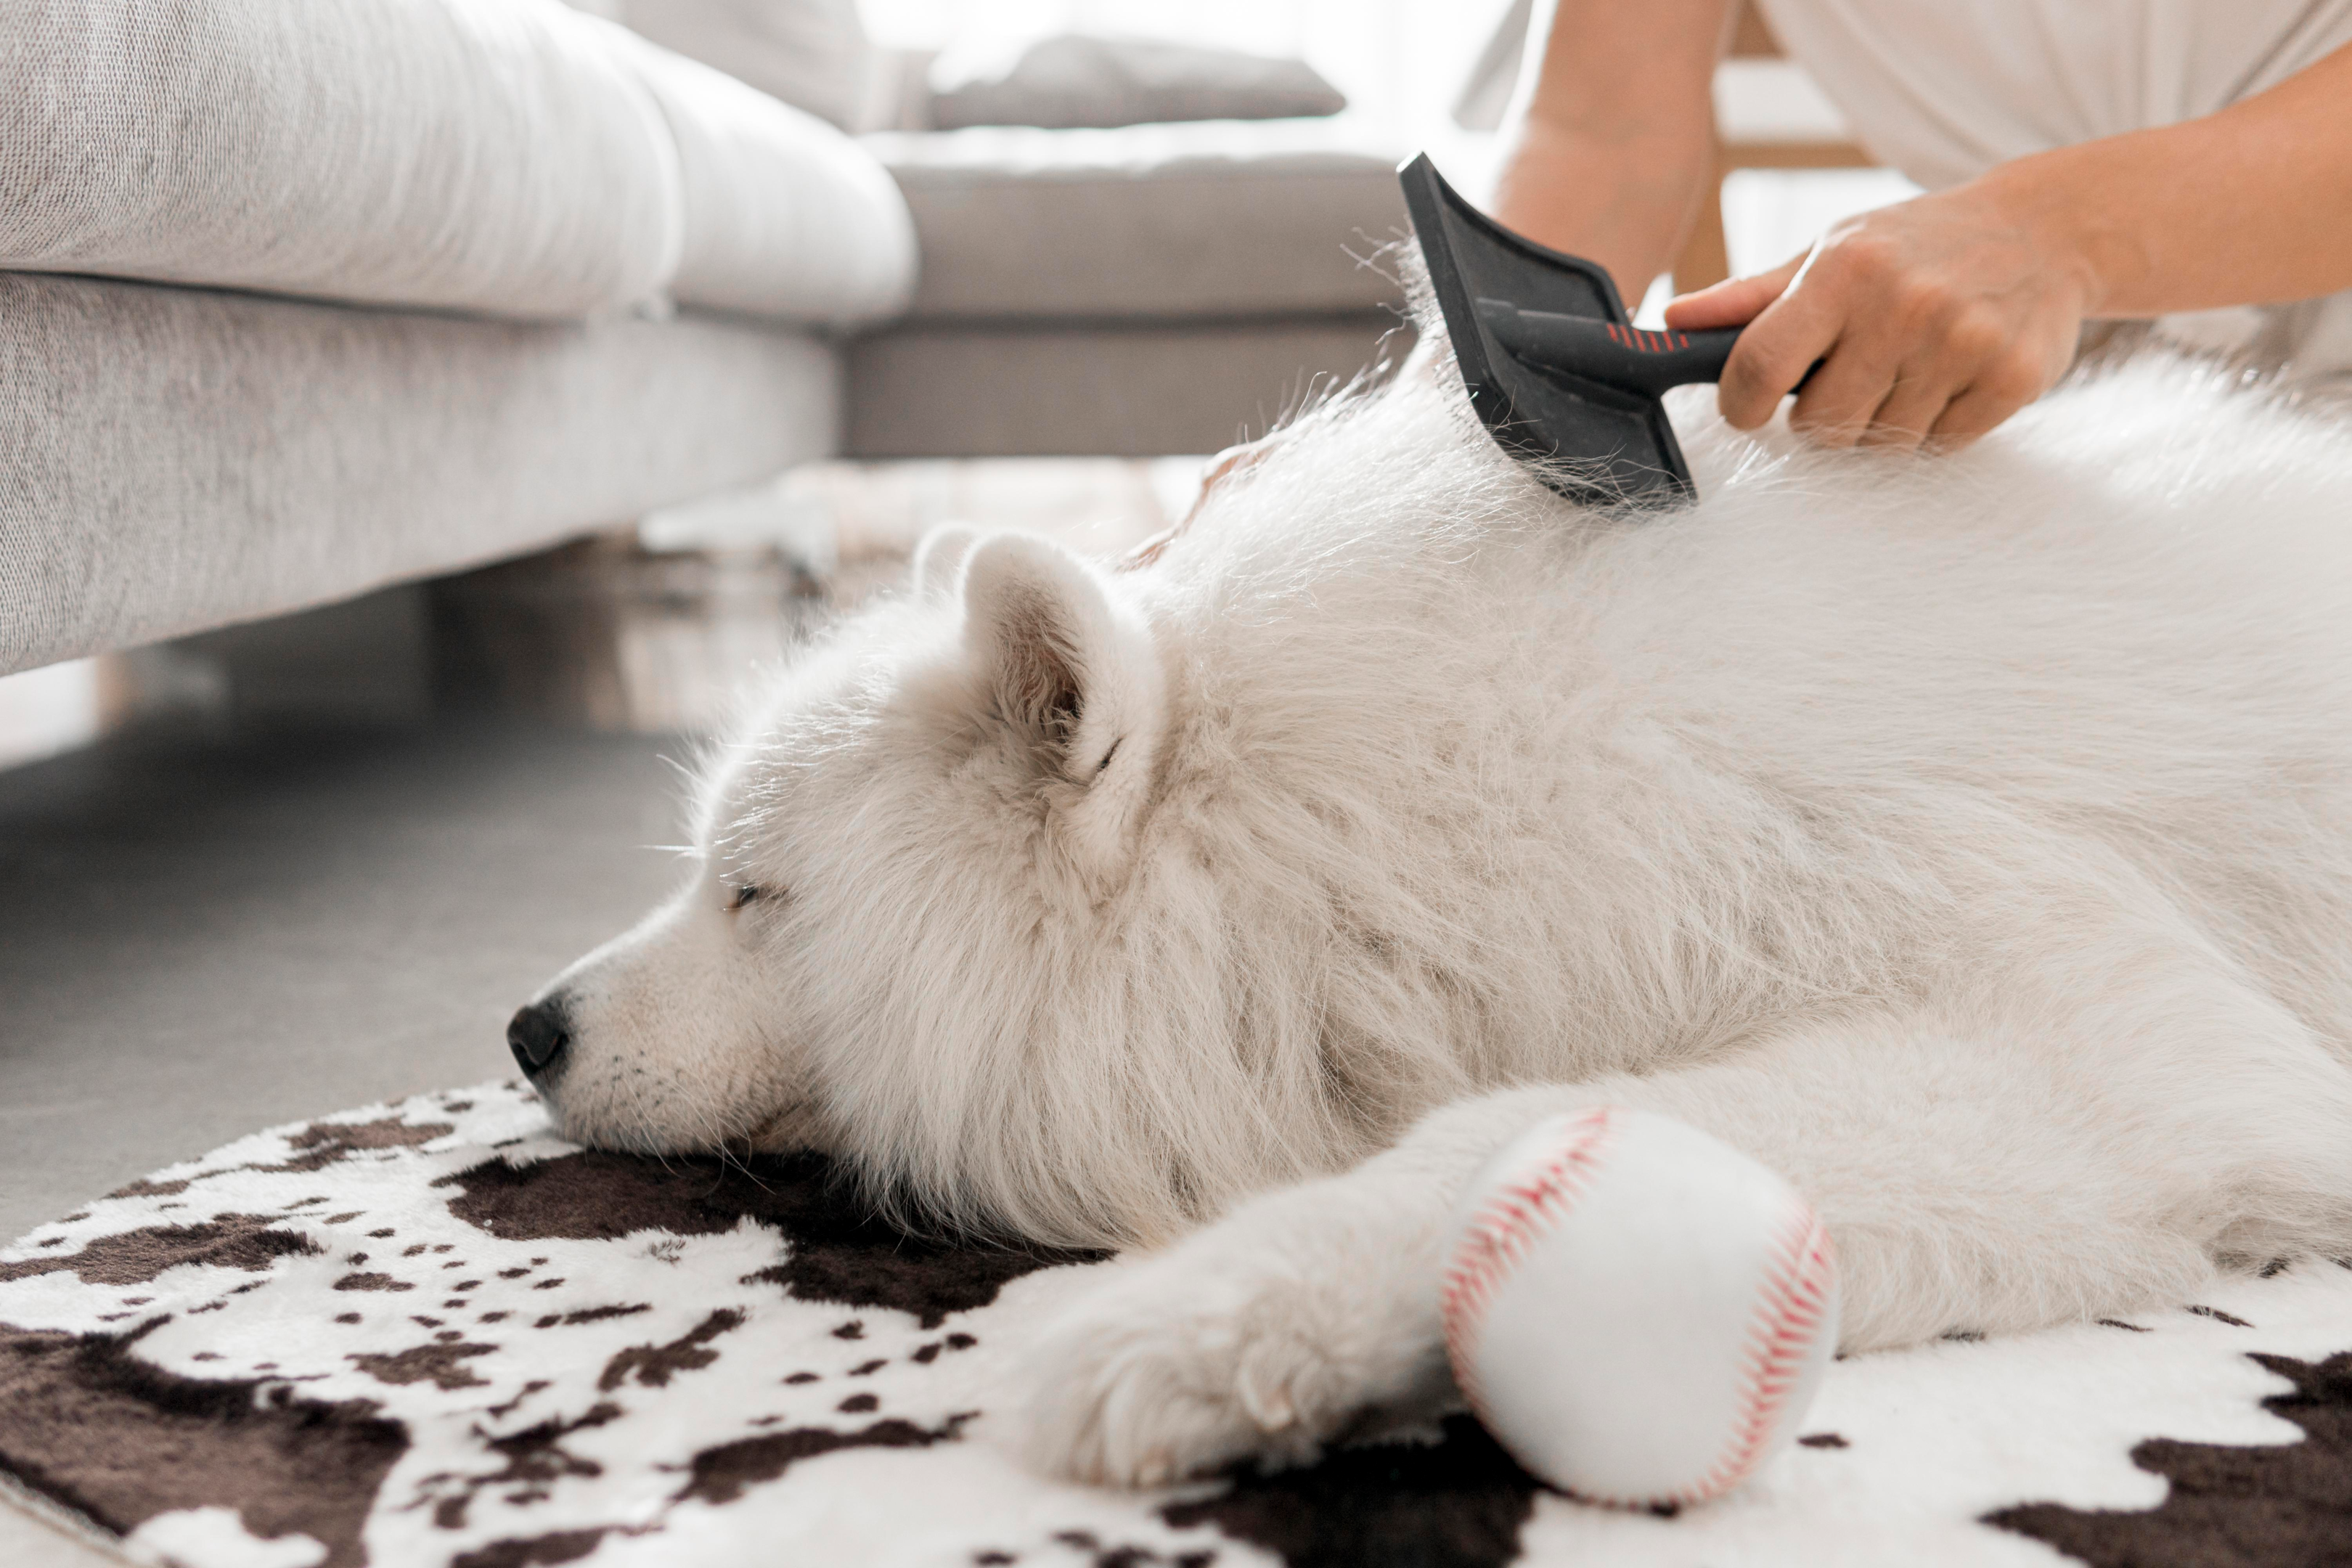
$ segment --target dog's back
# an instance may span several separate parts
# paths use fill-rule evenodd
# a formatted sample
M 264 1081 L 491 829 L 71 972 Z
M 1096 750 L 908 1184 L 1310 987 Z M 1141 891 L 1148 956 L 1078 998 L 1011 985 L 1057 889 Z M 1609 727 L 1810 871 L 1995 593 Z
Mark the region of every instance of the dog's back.
M 1183 644 L 1187 723 L 1171 745 L 1171 795 L 1215 794 L 1221 864 L 1296 892 L 1299 907 L 1259 908 L 1253 940 L 1315 945 L 1324 1050 L 1353 1040 L 1396 1075 L 1395 1038 L 1437 1041 L 1471 1083 L 1592 1072 L 1703 1053 L 1802 1011 L 1922 987 L 1934 965 L 1973 965 L 2093 892 L 2210 942 L 2342 1051 L 2352 1028 L 2352 431 L 2284 411 L 2196 367 L 2155 360 L 2063 391 L 1969 453 L 1930 458 L 1822 453 L 1754 441 L 1686 416 L 1704 501 L 1680 511 L 1605 521 L 1564 511 L 1478 443 L 1441 442 L 1444 387 L 1406 387 L 1277 453 L 1160 566 L 1173 581 L 1148 595 Z M 1446 1074 L 1428 1061 L 1415 1068 L 1441 1096 Z

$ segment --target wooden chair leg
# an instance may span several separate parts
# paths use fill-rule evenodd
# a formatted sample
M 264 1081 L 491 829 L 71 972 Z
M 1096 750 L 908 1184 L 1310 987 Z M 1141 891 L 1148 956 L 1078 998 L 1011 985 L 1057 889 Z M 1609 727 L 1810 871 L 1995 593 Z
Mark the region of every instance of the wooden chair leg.
M 1685 293 L 1726 279 L 1730 275 L 1721 197 L 1725 166 L 1719 153 L 1693 226 L 1672 268 L 1673 286 L 1677 293 Z

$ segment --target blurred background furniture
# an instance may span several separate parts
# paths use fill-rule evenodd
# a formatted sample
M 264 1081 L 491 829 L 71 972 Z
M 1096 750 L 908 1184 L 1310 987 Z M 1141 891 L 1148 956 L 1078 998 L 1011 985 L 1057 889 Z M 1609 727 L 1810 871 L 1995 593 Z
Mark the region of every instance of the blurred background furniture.
M 1853 139 L 1841 116 L 1796 66 L 1787 60 L 1761 13 L 1750 3 L 1740 5 L 1725 62 L 1718 68 L 1716 85 L 1717 140 L 1715 199 L 1702 203 L 1697 221 L 1675 264 L 1673 276 L 1677 292 L 1703 288 L 1733 276 L 1727 235 L 1725 185 L 1738 171 L 1873 169 L 1878 161 Z
M 414 718 L 486 670 L 479 616 L 521 579 L 501 566 L 498 599 L 450 576 L 697 502 L 768 497 L 769 542 L 798 556 L 744 569 L 799 604 L 854 482 L 784 503 L 775 477 L 822 460 L 875 463 L 1202 454 L 1262 431 L 1318 390 L 1390 363 L 1409 342 L 1392 256 L 1405 227 L 1391 170 L 1401 153 L 1428 144 L 1475 190 L 1518 72 L 1531 0 L 1464 17 L 1433 0 L 1385 0 L 1337 16 L 1320 0 L 1187 8 L 1258 52 L 1020 28 L 1173 13 L 1138 0 L 942 5 L 919 0 L 524 0 L 284 8 L 263 0 L 203 0 L 160 25 L 130 4 L 26 0 L 0 73 L 0 671 L 48 667 L 39 680 L 0 681 L 0 748 L 35 686 L 99 726 L 171 704 Z M 1751 172 L 1863 163 L 1838 118 L 1746 9 L 1717 83 L 1725 200 L 1707 204 L 1675 275 L 1687 287 L 1811 234 L 1827 216 L 1774 188 L 1724 236 Z M 550 563 L 551 583 L 626 570 L 627 552 L 609 546 Z M 646 569 L 673 610 L 722 574 Z M 711 589 L 710 604 L 785 603 L 769 590 Z M 550 671 L 496 689 L 574 689 Z M 1295 48 L 1348 81 L 1343 97 Z
M 860 458 L 1070 454 L 1139 456 L 1213 452 L 1265 429 L 1324 378 L 1346 379 L 1370 363 L 1403 316 L 1394 261 L 1378 254 L 1408 233 L 1391 149 L 1367 150 L 1355 128 L 1314 121 L 1224 121 L 1088 130 L 992 127 L 867 137 L 909 200 L 925 265 L 907 314 L 853 341 L 848 353 L 846 453 Z
M 288 611 L 533 548 L 835 450 L 840 415 L 838 353 L 827 335 L 898 309 L 916 269 L 911 223 L 887 174 L 839 129 L 605 22 L 542 0 L 287 7 L 268 0 L 214 0 L 162 16 L 127 0 L 85 4 L 16 5 L 0 62 L 0 670 L 22 668 Z
M 0 672 L 276 616 L 534 549 L 844 450 L 875 456 L 1210 450 L 1275 419 L 1316 375 L 1354 374 L 1395 321 L 1392 281 L 1349 261 L 1401 231 L 1387 150 L 1350 150 L 1345 134 L 1263 135 L 1230 121 L 1135 131 L 970 130 L 854 140 L 822 113 L 856 120 L 862 45 L 848 5 L 635 0 L 625 18 L 807 99 L 799 109 L 553 0 L 283 8 L 266 0 L 209 0 L 175 31 L 130 4 L 26 5 L 0 72 Z M 912 305 L 903 323 L 845 348 L 846 334 Z

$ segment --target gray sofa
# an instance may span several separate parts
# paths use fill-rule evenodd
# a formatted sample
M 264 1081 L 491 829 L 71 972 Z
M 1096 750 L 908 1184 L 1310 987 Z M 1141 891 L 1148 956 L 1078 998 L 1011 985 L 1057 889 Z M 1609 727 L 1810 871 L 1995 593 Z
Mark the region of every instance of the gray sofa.
M 1352 374 L 1395 323 L 1389 279 L 1349 260 L 1402 228 L 1387 150 L 1350 147 L 1344 124 L 1204 124 L 1102 132 L 974 131 L 858 139 L 554 0 L 288 7 L 273 0 L 184 0 L 163 7 L 0 0 L 0 673 L 288 612 L 530 551 L 818 458 L 1208 451 L 1273 418 L 1314 374 Z
M 1406 233 L 1391 154 L 1367 149 L 1343 121 L 1185 123 L 1082 132 L 1006 127 L 866 138 L 906 193 L 918 231 L 923 269 L 905 315 L 858 335 L 848 347 L 846 450 L 859 457 L 1087 453 L 1139 456 L 1216 450 L 1264 427 L 1317 376 L 1353 374 L 1401 323 L 1402 293 L 1382 248 Z
M 835 447 L 840 367 L 833 347 L 790 328 L 686 313 L 666 322 L 520 323 L 332 306 L 236 293 L 73 277 L 0 275 L 0 672 L 123 647 L 342 598 L 376 586 L 520 552 L 701 491 L 748 481 Z

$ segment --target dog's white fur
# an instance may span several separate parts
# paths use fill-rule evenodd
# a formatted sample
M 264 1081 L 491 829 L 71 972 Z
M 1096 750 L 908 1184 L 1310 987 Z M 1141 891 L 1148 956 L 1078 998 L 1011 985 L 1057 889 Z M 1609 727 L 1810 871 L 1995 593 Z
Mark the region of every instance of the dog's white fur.
M 2011 1331 L 2181 1297 L 2215 1266 L 2352 1241 L 2352 437 L 2178 363 L 2143 363 L 2051 397 L 1970 451 L 1940 458 L 1822 454 L 1736 435 L 1681 401 L 1704 500 L 1629 521 L 1579 510 L 1536 484 L 1475 427 L 1443 358 L 1319 411 L 1211 491 L 1194 525 L 1147 569 L 1108 574 L 1039 540 L 949 533 L 927 543 L 916 592 L 856 618 L 785 678 L 770 710 L 714 760 L 697 837 L 705 864 L 677 900 L 558 980 L 575 1038 L 549 1094 L 571 1136 L 637 1150 L 818 1145 L 846 1156 L 884 1202 L 1059 1244 L 1155 1246 L 1041 1342 L 1029 1442 L 1040 1463 L 1080 1477 L 1151 1482 L 1246 1455 L 1301 1456 L 1370 1409 L 1444 1397 L 1434 1254 L 1454 1194 L 1487 1152 L 1545 1112 L 1608 1100 L 1677 1115 L 1780 1169 L 1821 1206 L 1843 1259 L 1847 1349 L 1897 1345 L 1955 1330 Z

